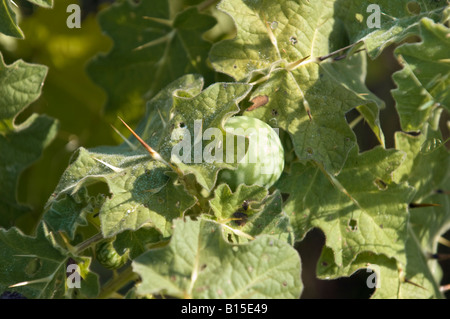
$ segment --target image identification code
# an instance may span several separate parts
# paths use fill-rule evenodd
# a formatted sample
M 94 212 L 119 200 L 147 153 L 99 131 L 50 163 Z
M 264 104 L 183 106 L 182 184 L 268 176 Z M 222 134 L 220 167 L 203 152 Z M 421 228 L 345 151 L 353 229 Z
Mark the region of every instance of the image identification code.
M 225 307 L 214 306 L 194 305 L 188 303 L 187 305 L 183 305 L 181 309 L 181 314 L 207 314 L 212 317 L 216 311 L 216 313 L 239 314 L 263 314 L 268 312 L 268 308 L 267 304 L 240 303 L 232 304 L 225 304 Z

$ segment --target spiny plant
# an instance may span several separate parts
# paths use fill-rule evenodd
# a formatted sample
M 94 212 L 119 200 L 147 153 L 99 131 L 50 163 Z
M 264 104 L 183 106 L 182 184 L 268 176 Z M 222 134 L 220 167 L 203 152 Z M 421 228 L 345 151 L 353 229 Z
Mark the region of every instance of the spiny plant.
M 104 115 L 125 142 L 115 146 L 78 147 L 47 201 L 33 233 L 28 235 L 16 225 L 32 209 L 18 200 L 17 187 L 20 173 L 37 159 L 57 134 L 58 120 L 35 114 L 17 125 L 18 114 L 39 98 L 49 68 L 19 60 L 7 66 L 0 54 L 0 290 L 6 298 L 300 298 L 303 292 L 302 263 L 295 246 L 313 229 L 318 227 L 326 237 L 316 269 L 316 277 L 329 280 L 349 276 L 361 269 L 374 269 L 377 280 L 372 298 L 443 298 L 446 287 L 440 288 L 443 270 L 439 265 L 438 244 L 449 244 L 443 236 L 450 228 L 450 163 L 442 123 L 450 108 L 450 8 L 447 1 L 280 0 L 175 0 L 130 1 L 121 0 L 98 13 L 98 24 L 113 43 L 109 52 L 95 55 L 85 69 L 92 80 L 108 94 Z M 223 138 L 229 128 L 242 126 L 278 128 L 278 132 L 267 149 L 257 148 L 259 162 L 268 151 L 279 155 L 274 176 L 259 175 L 254 165 L 205 160 L 204 154 L 215 155 L 229 141 L 200 135 L 212 128 Z M 395 147 L 387 148 L 379 114 L 386 104 L 366 87 L 368 59 L 377 59 L 391 44 L 397 45 L 394 54 L 402 68 L 391 76 L 397 87 L 392 92 L 402 129 L 394 135 Z M 0 0 L 0 32 L 11 37 L 23 38 L 11 0 Z M 354 127 L 363 120 L 380 145 L 361 152 Z M 181 161 L 173 152 L 184 135 L 192 137 L 186 145 L 193 151 Z M 379 26 L 369 27 L 370 4 L 379 7 Z M 36 6 L 53 7 L 53 1 L 28 0 Z M 353 122 L 346 118 L 351 112 L 359 114 Z

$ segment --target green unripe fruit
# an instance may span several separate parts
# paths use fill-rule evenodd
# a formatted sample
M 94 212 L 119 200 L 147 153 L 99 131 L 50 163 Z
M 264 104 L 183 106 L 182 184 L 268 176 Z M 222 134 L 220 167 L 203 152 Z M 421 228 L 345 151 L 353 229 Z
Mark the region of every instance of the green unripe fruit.
M 99 262 L 106 268 L 111 269 L 117 269 L 123 266 L 128 260 L 128 250 L 123 255 L 119 255 L 119 254 L 116 250 L 113 245 L 113 241 L 107 240 L 109 241 L 104 241 L 96 245 L 96 257 Z
M 234 146 L 236 153 L 240 148 L 243 154 L 245 147 L 245 155 L 237 159 L 238 165 L 237 170 L 224 170 L 220 171 L 218 181 L 220 183 L 227 183 L 234 191 L 239 184 L 254 185 L 258 185 L 267 188 L 271 187 L 280 177 L 284 168 L 284 150 L 278 134 L 274 129 L 264 122 L 255 118 L 244 116 L 236 116 L 229 119 L 224 126 L 225 130 L 229 133 L 240 135 L 244 132 L 245 137 L 248 137 L 248 144 L 244 147 L 243 142 L 239 143 L 239 139 Z

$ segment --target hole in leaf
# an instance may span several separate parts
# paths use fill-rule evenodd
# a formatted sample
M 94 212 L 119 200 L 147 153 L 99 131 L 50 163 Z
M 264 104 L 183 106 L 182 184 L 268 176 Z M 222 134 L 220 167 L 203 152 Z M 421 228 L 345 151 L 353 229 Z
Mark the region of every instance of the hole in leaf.
M 420 4 L 415 1 L 412 1 L 408 2 L 406 7 L 409 14 L 416 15 L 420 14 L 421 10 L 421 8 Z
M 382 180 L 378 178 L 374 181 L 375 186 L 376 185 L 378 189 L 382 190 L 386 190 L 388 187 L 386 183 Z
M 421 132 L 419 131 L 411 131 L 407 132 L 403 132 L 411 136 L 416 137 L 421 135 Z
M 356 231 L 357 229 L 357 221 L 354 219 L 352 219 L 350 220 L 348 225 L 349 225 L 351 231 Z
M 32 258 L 28 263 L 25 268 L 25 273 L 29 276 L 33 276 L 40 270 L 42 266 L 42 262 L 40 258 L 36 257 L 34 258 Z
M 298 41 L 296 37 L 292 36 L 291 36 L 289 40 L 290 40 L 291 44 L 293 45 L 297 44 Z

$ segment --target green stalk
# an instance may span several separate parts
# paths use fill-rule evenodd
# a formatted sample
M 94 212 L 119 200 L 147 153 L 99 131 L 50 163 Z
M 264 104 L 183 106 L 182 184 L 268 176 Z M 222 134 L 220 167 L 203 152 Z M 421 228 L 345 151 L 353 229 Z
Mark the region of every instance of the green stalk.
M 123 271 L 106 283 L 103 287 L 100 293 L 97 298 L 100 299 L 106 299 L 116 294 L 118 290 L 127 284 L 131 281 L 135 281 L 139 278 L 138 275 L 133 272 L 131 265 L 130 265 Z

